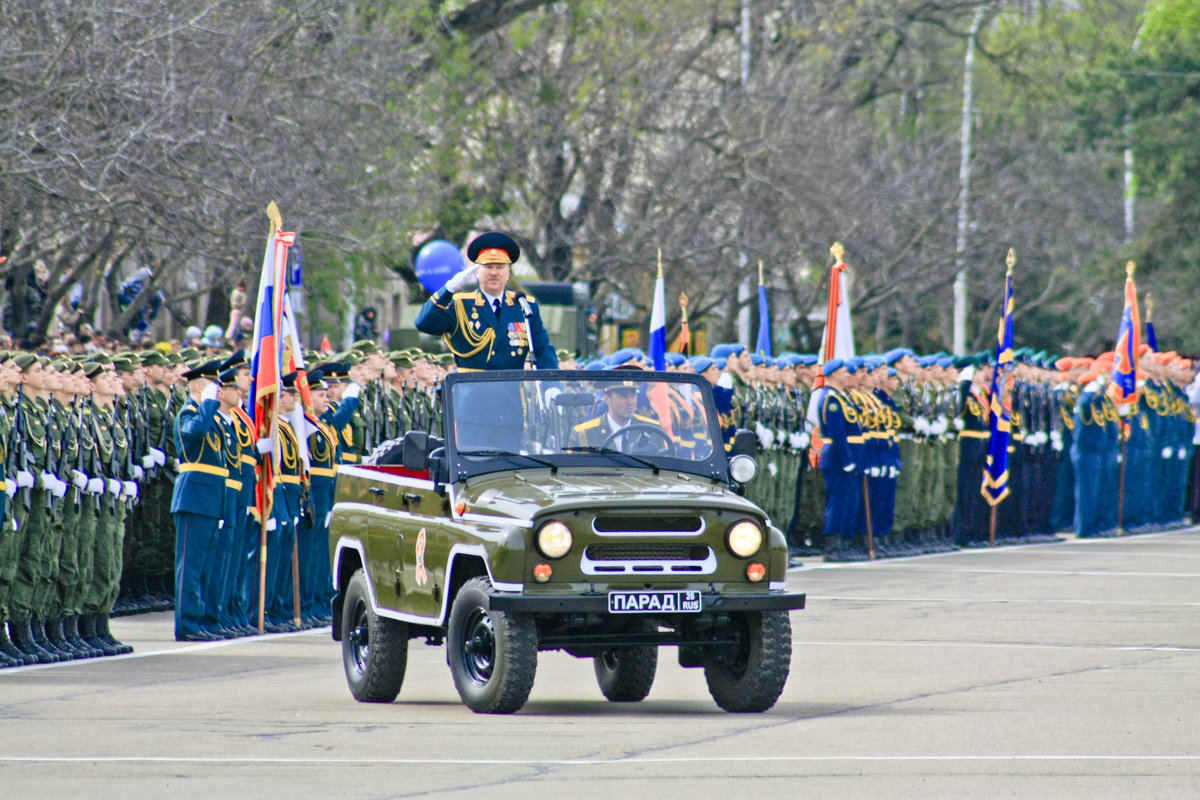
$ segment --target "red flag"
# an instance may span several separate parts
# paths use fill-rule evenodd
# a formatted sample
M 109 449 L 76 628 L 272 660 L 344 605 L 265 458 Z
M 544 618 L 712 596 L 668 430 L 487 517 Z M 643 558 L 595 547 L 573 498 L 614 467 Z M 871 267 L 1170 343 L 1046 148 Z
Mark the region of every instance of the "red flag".
M 324 335 L 319 347 L 319 349 L 322 353 L 327 355 L 333 352 L 333 349 L 330 341 L 328 335 Z

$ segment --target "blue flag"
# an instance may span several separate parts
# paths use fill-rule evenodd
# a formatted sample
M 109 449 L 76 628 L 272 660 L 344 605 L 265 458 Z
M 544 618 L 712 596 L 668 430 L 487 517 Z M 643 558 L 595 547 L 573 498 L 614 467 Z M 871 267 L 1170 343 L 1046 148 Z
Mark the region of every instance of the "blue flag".
M 755 351 L 763 356 L 771 356 L 771 336 L 767 297 L 765 286 L 761 282 L 758 287 L 759 323 Z
M 998 330 L 994 368 L 988 400 L 990 438 L 981 491 L 986 501 L 992 506 L 999 504 L 1009 493 L 1008 480 L 1008 447 L 1010 438 L 1011 410 L 1004 402 L 1007 379 L 1014 366 L 1012 317 L 1014 305 L 1011 268 L 1007 274 L 1002 314 Z

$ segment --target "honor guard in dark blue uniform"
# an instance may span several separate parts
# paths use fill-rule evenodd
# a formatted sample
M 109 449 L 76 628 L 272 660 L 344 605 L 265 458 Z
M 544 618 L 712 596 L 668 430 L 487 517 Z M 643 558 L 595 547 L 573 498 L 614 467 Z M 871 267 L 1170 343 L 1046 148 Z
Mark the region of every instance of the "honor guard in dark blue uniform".
M 415 321 L 416 328 L 424 333 L 441 336 L 452 353 L 460 370 L 488 370 L 523 369 L 527 358 L 539 369 L 555 369 L 558 362 L 534 299 L 506 287 L 511 271 L 511 265 L 519 259 L 520 251 L 515 241 L 504 233 L 490 232 L 477 237 L 468 247 L 468 259 L 473 263 L 454 276 L 424 304 Z M 474 280 L 480 287 L 472 292 L 464 289 Z
M 266 589 L 264 630 L 275 633 L 297 630 L 294 618 L 292 559 L 300 513 L 301 487 L 304 479 L 302 458 L 297 434 L 285 417 L 292 412 L 298 399 L 297 373 L 293 372 L 282 377 L 278 426 L 279 469 L 275 477 L 272 510 L 273 527 L 268 524 Z M 267 441 L 267 453 L 276 444 L 267 440 L 260 440 L 260 445 Z
M 228 429 L 219 414 L 218 387 L 215 382 L 220 362 L 213 360 L 190 370 L 182 376 L 189 382 L 189 396 L 176 419 L 174 436 L 179 460 L 179 474 L 174 487 L 171 509 L 176 525 L 175 592 L 175 637 L 180 640 L 217 640 L 225 637 L 207 630 L 205 614 L 205 588 L 202 583 L 207 560 L 211 557 L 225 510 L 226 480 L 229 476 L 227 456 Z
M 832 559 L 848 559 L 854 538 L 858 534 L 857 523 L 862 505 L 861 474 L 861 459 L 863 455 L 863 433 L 858 421 L 857 409 L 847 401 L 846 384 L 849 374 L 843 361 L 834 358 L 823 365 L 823 373 L 828 382 L 819 399 L 819 428 L 823 444 L 819 464 L 824 473 L 826 494 L 824 533 L 827 557 Z
M 338 435 L 332 424 L 323 420 L 328 408 L 328 386 L 321 371 L 316 369 L 309 375 L 314 414 L 318 417 L 317 428 L 307 439 L 310 458 L 310 500 L 313 513 L 312 529 L 300 528 L 301 602 L 302 622 L 310 626 L 330 624 L 331 618 L 332 581 L 328 551 L 329 525 L 334 498 L 338 460 Z

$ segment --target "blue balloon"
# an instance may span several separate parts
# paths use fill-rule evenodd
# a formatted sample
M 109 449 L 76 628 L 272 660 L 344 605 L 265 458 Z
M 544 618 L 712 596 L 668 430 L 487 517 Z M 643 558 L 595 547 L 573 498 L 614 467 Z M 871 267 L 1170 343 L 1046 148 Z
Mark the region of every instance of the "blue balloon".
M 464 268 L 465 264 L 464 258 L 459 248 L 451 242 L 444 240 L 432 240 L 421 247 L 415 258 L 415 271 L 422 286 L 431 293 L 440 290 L 448 280 Z

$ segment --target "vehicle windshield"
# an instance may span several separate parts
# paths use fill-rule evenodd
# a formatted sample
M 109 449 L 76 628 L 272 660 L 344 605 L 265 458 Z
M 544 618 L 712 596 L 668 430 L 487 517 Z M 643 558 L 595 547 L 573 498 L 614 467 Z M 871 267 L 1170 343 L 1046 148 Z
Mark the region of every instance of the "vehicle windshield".
M 705 380 L 695 375 L 627 370 L 603 371 L 527 371 L 453 373 L 445 382 L 447 448 L 454 460 L 456 478 L 505 469 L 596 465 L 649 469 L 674 469 L 726 480 L 727 464 L 710 387 Z

